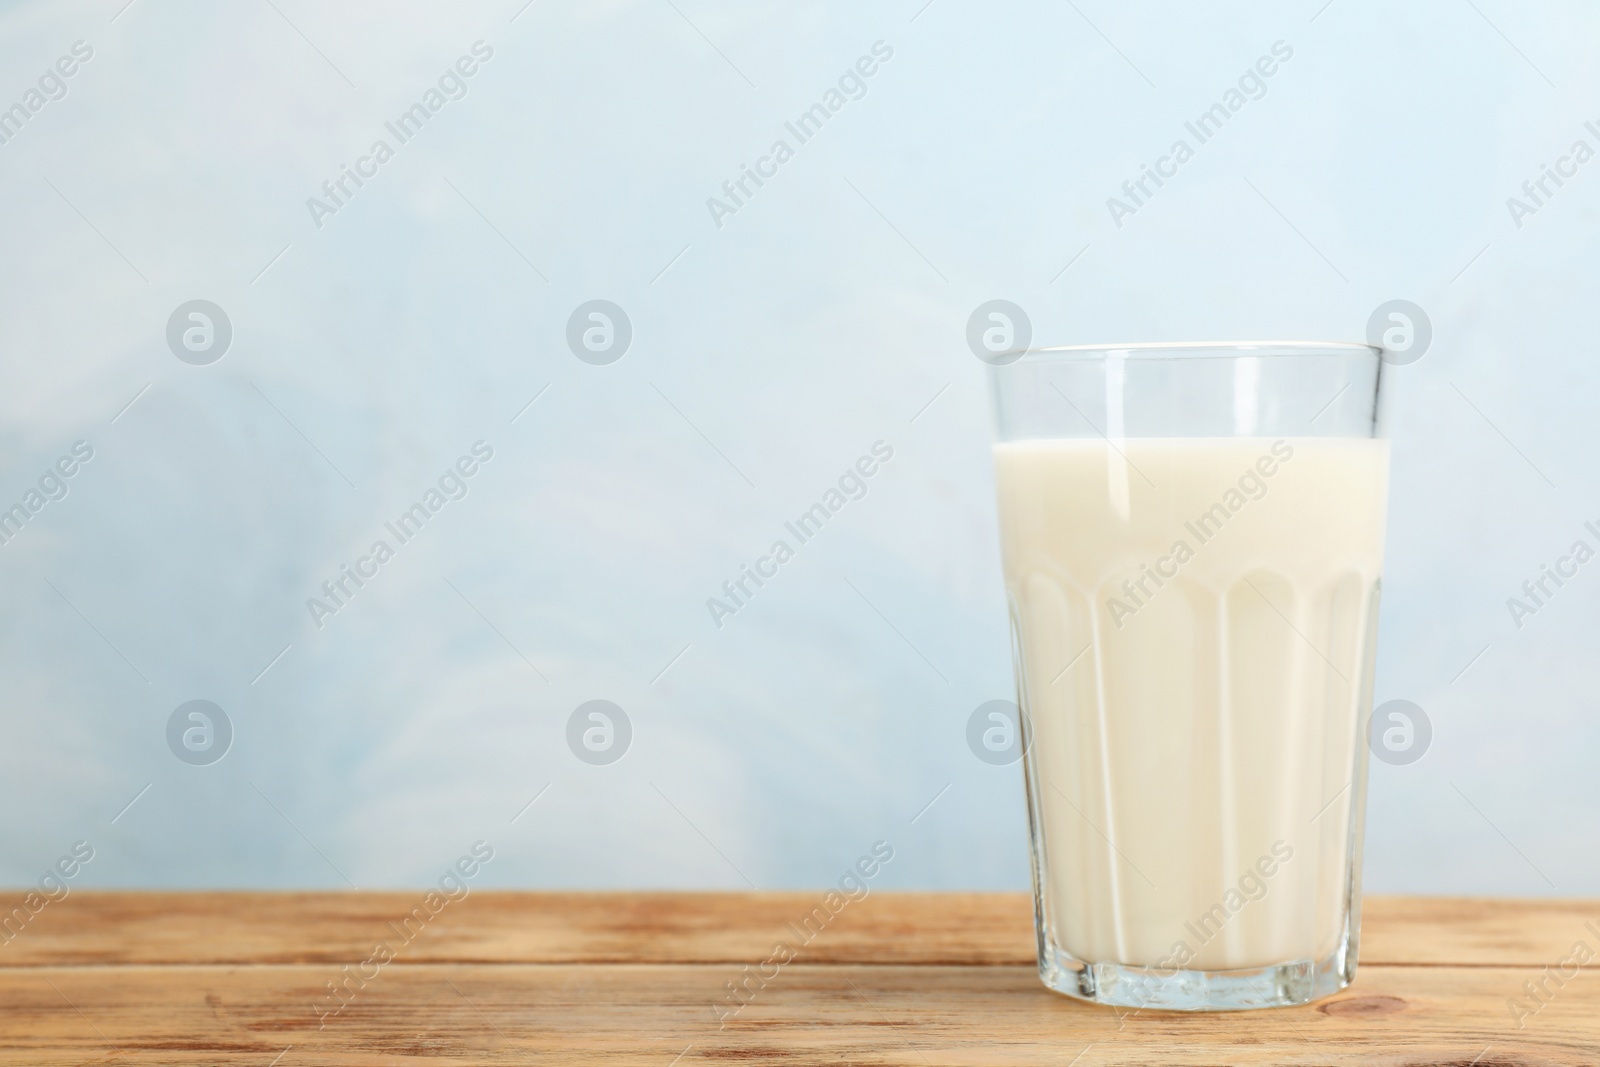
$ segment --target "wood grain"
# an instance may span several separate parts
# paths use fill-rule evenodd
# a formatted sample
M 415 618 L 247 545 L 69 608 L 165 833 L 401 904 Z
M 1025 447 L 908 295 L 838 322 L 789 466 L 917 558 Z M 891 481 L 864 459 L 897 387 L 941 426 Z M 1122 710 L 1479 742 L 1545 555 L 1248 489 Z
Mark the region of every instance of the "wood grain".
M 421 901 L 421 892 L 79 892 L 47 908 L 11 944 L 0 944 L 0 965 L 96 963 L 251 963 L 346 962 L 359 957 Z M 764 957 L 787 923 L 799 921 L 820 902 L 821 892 L 706 893 L 694 892 L 479 892 L 446 907 L 407 951 L 410 962 L 744 962 Z M 1565 957 L 1588 921 L 1600 928 L 1600 901 L 1374 896 L 1364 904 L 1361 957 L 1364 963 L 1541 966 Z M 809 962 L 1031 964 L 1035 954 L 1031 898 L 1021 893 L 877 893 L 849 906 L 808 949 Z
M 185 893 L 82 892 L 48 908 L 12 944 L 0 947 L 0 966 L 36 963 L 248 963 L 345 962 L 361 958 L 421 901 L 422 893 L 328 892 L 310 893 L 230 892 Z M 799 922 L 821 902 L 822 891 L 791 893 L 520 893 L 478 891 L 445 907 L 407 951 L 410 962 L 718 962 L 764 959 L 788 922 Z M 815 962 L 1025 963 L 1033 961 L 1032 909 L 1028 894 L 875 894 L 846 907 L 814 944 Z M 197 926 L 209 932 L 202 942 L 194 937 Z
M 1314 1006 L 1239 1014 L 1130 1013 L 1076 1003 L 1040 987 L 1032 963 L 1031 912 L 1025 895 L 879 893 L 850 906 L 735 1014 L 725 985 L 770 955 L 773 940 L 815 904 L 819 895 L 666 893 L 524 894 L 479 892 L 448 906 L 390 962 L 348 982 L 348 1003 L 335 1015 L 327 993 L 421 897 L 414 893 L 82 893 L 50 906 L 0 950 L 0 1064 L 273 1064 L 465 1064 L 545 1062 L 673 1064 L 761 1062 L 899 1064 L 1357 1064 L 1556 1065 L 1600 1063 L 1600 977 L 1590 967 L 1565 980 L 1545 976 L 1579 939 L 1600 950 L 1600 903 L 1377 898 L 1368 902 L 1361 973 L 1353 989 Z M 1520 1028 L 1507 1002 L 1541 979 L 1552 992 Z
M 1519 984 L 1520 971 L 1500 968 L 1368 968 L 1353 989 L 1322 1005 L 1239 1014 L 1120 1013 L 1067 1000 L 1041 988 L 1032 967 L 813 965 L 794 963 L 723 1027 L 714 1009 L 737 968 L 702 965 L 394 965 L 379 972 L 340 1015 L 321 1019 L 315 1008 L 323 982 L 338 975 L 326 966 L 35 968 L 0 973 L 0 1004 L 4 1017 L 0 1064 L 78 1064 L 97 1058 L 159 1064 L 266 1063 L 288 1048 L 278 1067 L 308 1064 L 557 1062 L 666 1064 L 683 1051 L 682 1064 L 754 1060 L 902 1064 L 1068 1063 L 1088 1046 L 1079 1066 L 1173 1064 L 1593 1064 L 1600 1055 L 1600 976 L 1582 973 L 1520 1031 L 1503 1004 Z

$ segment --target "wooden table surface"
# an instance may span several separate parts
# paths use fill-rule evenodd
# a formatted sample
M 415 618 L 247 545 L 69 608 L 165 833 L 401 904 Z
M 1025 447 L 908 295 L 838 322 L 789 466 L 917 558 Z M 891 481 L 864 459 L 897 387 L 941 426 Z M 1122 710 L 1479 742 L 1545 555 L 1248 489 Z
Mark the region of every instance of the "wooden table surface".
M 1368 898 L 1358 981 L 1338 997 L 1300 1008 L 1211 1015 L 1123 1011 L 1077 1003 L 1043 989 L 1035 974 L 1030 902 L 1018 894 L 901 894 L 878 892 L 846 906 L 787 964 L 772 963 L 776 941 L 799 942 L 790 928 L 821 903 L 822 893 L 503 893 L 478 891 L 429 911 L 422 893 L 118 893 L 79 891 L 39 912 L 0 947 L 0 1064 L 378 1064 L 631 1063 L 686 1067 L 699 1063 L 998 1064 L 1441 1064 L 1482 1066 L 1600 1064 L 1600 974 L 1580 962 L 1600 959 L 1600 902 Z M 726 986 L 749 974 L 747 1001 L 735 1014 Z

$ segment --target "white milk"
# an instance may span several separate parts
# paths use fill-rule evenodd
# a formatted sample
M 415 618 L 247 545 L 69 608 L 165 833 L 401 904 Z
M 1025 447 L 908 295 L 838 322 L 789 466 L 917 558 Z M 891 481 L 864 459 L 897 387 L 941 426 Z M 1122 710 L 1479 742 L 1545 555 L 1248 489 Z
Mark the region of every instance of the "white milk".
M 995 445 L 1005 575 L 1018 646 L 1020 685 L 1032 728 L 1030 759 L 1046 918 L 1053 941 L 1081 961 L 1219 971 L 1325 958 L 1336 949 L 1351 875 L 1352 778 L 1362 762 L 1381 564 L 1388 457 L 1386 442 L 1355 439 L 1202 439 L 1028 440 Z

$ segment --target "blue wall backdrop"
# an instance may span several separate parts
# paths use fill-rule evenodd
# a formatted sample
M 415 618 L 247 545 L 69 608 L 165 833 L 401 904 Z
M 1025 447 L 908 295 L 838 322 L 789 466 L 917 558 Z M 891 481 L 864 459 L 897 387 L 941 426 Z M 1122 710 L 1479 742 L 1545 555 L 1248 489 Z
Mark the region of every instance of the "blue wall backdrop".
M 1376 699 L 1416 702 L 1433 726 L 1421 760 L 1372 766 L 1367 882 L 1372 891 L 1544 894 L 1600 893 L 1596 624 L 1600 563 L 1585 565 L 1525 615 L 1506 605 L 1600 523 L 1593 305 L 1600 138 L 1599 15 L 1577 2 L 1061 3 L 948 0 L 774 5 L 692 0 L 512 0 L 461 4 L 37 0 L 0 9 L 0 505 L 21 507 L 0 544 L 0 883 L 29 884 L 80 839 L 95 849 L 79 884 L 107 886 L 396 886 L 426 883 L 478 838 L 496 847 L 482 885 L 784 888 L 827 884 L 877 839 L 896 848 L 880 885 L 1022 889 L 1027 877 L 1020 769 L 977 760 L 965 742 L 969 714 L 1011 691 L 982 367 L 964 341 L 968 315 L 991 298 L 1022 306 L 1038 343 L 1293 337 L 1360 340 L 1375 307 L 1406 298 L 1432 319 L 1431 348 L 1393 376 L 1393 487 Z M 882 460 L 825 527 L 715 618 L 708 605 L 875 446 Z

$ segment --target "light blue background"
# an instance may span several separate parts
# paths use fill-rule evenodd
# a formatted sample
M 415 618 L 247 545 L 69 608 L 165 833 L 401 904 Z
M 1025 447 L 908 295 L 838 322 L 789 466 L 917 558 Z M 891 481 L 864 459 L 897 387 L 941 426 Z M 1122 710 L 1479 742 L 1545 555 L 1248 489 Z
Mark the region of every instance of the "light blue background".
M 7 506 L 79 438 L 96 457 L 0 554 L 0 882 L 27 884 L 80 837 L 97 849 L 81 883 L 108 886 L 421 885 L 480 837 L 497 847 L 483 885 L 798 887 L 828 883 L 878 838 L 897 849 L 880 885 L 1022 889 L 1027 878 L 1020 770 L 977 761 L 963 740 L 970 711 L 1010 690 L 981 367 L 962 338 L 972 308 L 1000 296 L 1029 310 L 1036 343 L 1298 337 L 1359 340 L 1376 305 L 1401 296 L 1429 310 L 1434 348 L 1395 376 L 1393 491 L 1376 698 L 1416 700 L 1433 719 L 1433 748 L 1412 767 L 1373 766 L 1366 870 L 1369 891 L 1523 894 L 1600 893 L 1596 627 L 1600 566 L 1592 563 L 1519 631 L 1504 602 L 1600 517 L 1593 309 L 1598 161 L 1518 229 L 1504 202 L 1600 118 L 1595 12 L 1574 2 L 1108 4 L 577 2 L 345 5 L 109 0 L 7 4 L 0 13 L 0 105 L 9 105 L 80 38 L 95 56 L 0 152 L 0 504 Z M 480 438 L 495 452 L 470 486 L 319 632 L 304 602 Z M 704 603 L 880 438 L 895 455 L 855 501 L 719 631 Z M 305 203 L 479 39 L 494 59 L 321 230 Z M 1105 202 L 1281 39 L 1294 57 L 1136 216 L 1115 227 Z M 881 39 L 894 57 L 737 215 L 715 226 L 705 203 Z M 562 339 L 570 311 L 594 297 L 621 303 L 635 328 L 626 358 L 602 368 L 576 360 Z M 204 368 L 178 362 L 163 340 L 172 309 L 196 297 L 224 306 L 236 333 L 225 359 Z M 223 706 L 237 735 L 221 763 L 191 768 L 165 747 L 168 714 L 195 697 Z M 565 746 L 568 714 L 594 697 L 626 708 L 635 738 L 620 763 L 589 767 Z

